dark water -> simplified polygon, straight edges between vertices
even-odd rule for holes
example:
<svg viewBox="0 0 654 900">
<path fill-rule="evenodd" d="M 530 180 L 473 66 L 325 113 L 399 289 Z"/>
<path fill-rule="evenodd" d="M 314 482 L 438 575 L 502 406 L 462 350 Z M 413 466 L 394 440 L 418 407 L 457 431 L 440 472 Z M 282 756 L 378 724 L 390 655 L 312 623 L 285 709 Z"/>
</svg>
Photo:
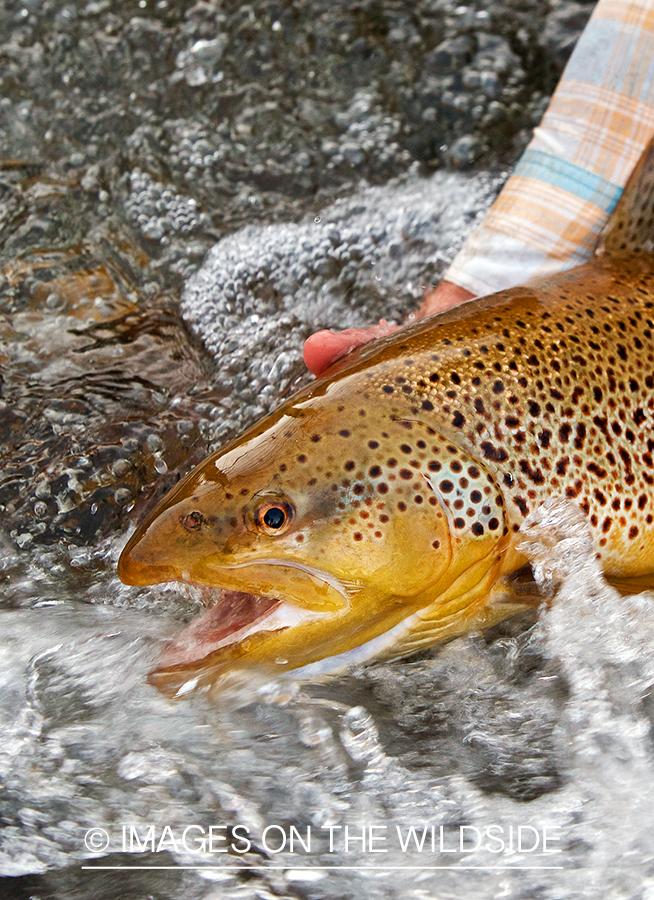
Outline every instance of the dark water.
<svg viewBox="0 0 654 900">
<path fill-rule="evenodd" d="M 489 205 L 537 120 L 590 5 L 505 2 L 463 6 L 448 2 L 274 3 L 29 2 L 0 4 L 0 163 L 1 466 L 0 859 L 3 897 L 239 898 L 650 897 L 652 873 L 652 614 L 647 600 L 620 601 L 600 582 L 579 529 L 557 510 L 543 531 L 562 537 L 554 550 L 531 549 L 563 584 L 560 601 L 538 623 L 524 619 L 457 642 L 420 661 L 374 666 L 319 683 L 247 684 L 216 705 L 191 697 L 171 704 L 144 680 L 165 641 L 201 607 L 197 597 L 174 588 L 132 589 L 117 582 L 114 563 L 127 534 L 144 510 L 212 447 L 273 406 L 303 375 L 300 344 L 316 326 L 356 324 L 409 311 Z M 557 836 L 558 856 L 494 844 L 448 853 L 463 826 L 468 837 L 491 826 Z M 205 834 L 212 824 L 238 848 L 219 855 L 179 836 Z M 401 845 L 411 827 L 431 829 L 422 848 Z M 275 851 L 292 827 L 312 844 Z M 107 850 L 84 845 L 89 828 L 107 831 Z M 83 864 L 172 868 L 88 871 Z M 143 847 L 122 841 L 133 827 Z"/>
</svg>

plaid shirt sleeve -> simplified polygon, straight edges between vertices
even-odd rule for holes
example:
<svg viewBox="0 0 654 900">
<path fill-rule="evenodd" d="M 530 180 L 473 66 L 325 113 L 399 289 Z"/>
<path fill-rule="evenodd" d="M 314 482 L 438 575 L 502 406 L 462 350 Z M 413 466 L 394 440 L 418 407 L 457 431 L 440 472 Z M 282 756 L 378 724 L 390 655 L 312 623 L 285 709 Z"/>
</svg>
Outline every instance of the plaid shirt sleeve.
<svg viewBox="0 0 654 900">
<path fill-rule="evenodd" d="M 592 255 L 597 239 L 642 151 L 654 133 L 654 0 L 599 0 L 574 50 L 539 128 L 479 229 L 467 241 L 443 277 L 481 296 L 583 263 Z"/>
</svg>

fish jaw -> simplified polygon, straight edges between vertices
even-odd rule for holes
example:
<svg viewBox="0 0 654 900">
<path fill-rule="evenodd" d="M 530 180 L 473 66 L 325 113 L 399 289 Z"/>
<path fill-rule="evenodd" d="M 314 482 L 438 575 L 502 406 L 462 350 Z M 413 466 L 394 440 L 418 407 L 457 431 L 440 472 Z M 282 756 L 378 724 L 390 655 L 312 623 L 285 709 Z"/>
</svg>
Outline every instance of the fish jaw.
<svg viewBox="0 0 654 900">
<path fill-rule="evenodd" d="M 184 686 L 193 683 L 195 689 L 219 688 L 223 679 L 238 670 L 256 671 L 267 677 L 274 677 L 288 670 L 301 668 L 326 658 L 342 656 L 389 632 L 429 600 L 422 597 L 396 597 L 365 583 L 345 583 L 331 573 L 284 559 L 262 559 L 253 564 L 238 563 L 230 568 L 209 557 L 186 568 L 145 562 L 151 552 L 137 537 L 131 548 L 127 546 L 122 558 L 121 577 L 141 584 L 175 581 L 219 589 L 217 602 L 168 644 L 149 677 L 149 682 L 167 694 L 185 693 Z"/>
<path fill-rule="evenodd" d="M 260 631 L 272 632 L 295 626 L 304 620 L 315 618 L 315 614 L 276 599 L 235 591 L 221 590 L 215 605 L 194 621 L 169 643 L 157 663 L 155 671 L 159 677 L 168 670 L 180 670 L 200 664 L 223 649 L 245 641 L 252 635 Z"/>
<path fill-rule="evenodd" d="M 361 661 L 374 657 L 402 622 L 416 612 L 416 603 L 394 604 L 383 608 L 380 597 L 366 597 L 366 601 L 338 611 L 320 612 L 307 610 L 288 602 L 236 592 L 223 591 L 217 605 L 197 619 L 168 645 L 147 680 L 168 695 L 180 696 L 190 690 L 219 692 L 224 684 L 240 671 L 250 676 L 257 673 L 268 679 L 318 663 L 324 671 L 340 671 L 353 653 Z"/>
<path fill-rule="evenodd" d="M 119 575 L 125 582 L 140 585 L 176 581 L 218 589 L 217 603 L 169 643 L 149 678 L 150 683 L 170 695 L 184 693 L 186 685 L 193 684 L 193 689 L 216 689 L 236 671 L 258 672 L 268 678 L 333 657 L 338 658 L 370 643 L 371 654 L 381 639 L 433 598 L 423 591 L 408 597 L 366 578 L 352 579 L 301 560 L 259 554 L 257 559 L 223 553 L 220 540 L 215 546 L 203 540 L 201 534 L 185 534 L 178 521 L 188 514 L 185 497 L 177 497 L 143 523 L 127 544 L 120 558 Z M 407 551 L 415 536 L 407 535 L 402 547 Z"/>
<path fill-rule="evenodd" d="M 449 589 L 435 597 L 396 598 L 389 604 L 389 598 L 363 592 L 355 604 L 337 611 L 321 612 L 305 610 L 288 602 L 223 590 L 218 604 L 194 622 L 169 644 L 147 680 L 168 696 L 179 697 L 192 690 L 219 695 L 225 686 L 239 684 L 239 673 L 249 679 L 256 673 L 266 679 L 275 679 L 289 672 L 299 678 L 338 673 L 352 665 L 380 659 L 394 659 L 417 652 L 476 628 L 487 627 L 527 606 L 510 601 L 504 605 L 494 602 L 494 587 L 501 569 L 502 554 L 480 560 L 463 573 Z"/>
</svg>

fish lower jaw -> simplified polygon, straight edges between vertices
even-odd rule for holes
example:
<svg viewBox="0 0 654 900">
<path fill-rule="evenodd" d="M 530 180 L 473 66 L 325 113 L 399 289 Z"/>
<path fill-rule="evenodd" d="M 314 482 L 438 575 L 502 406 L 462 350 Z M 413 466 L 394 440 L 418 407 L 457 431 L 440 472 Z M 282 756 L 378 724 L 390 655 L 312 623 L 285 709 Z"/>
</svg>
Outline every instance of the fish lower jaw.
<svg viewBox="0 0 654 900">
<path fill-rule="evenodd" d="M 155 672 L 198 665 L 210 655 L 212 664 L 217 661 L 214 656 L 221 650 L 241 644 L 251 637 L 264 632 L 276 632 L 294 627 L 309 620 L 320 618 L 321 614 L 309 611 L 282 600 L 234 591 L 211 589 L 213 605 L 186 628 L 167 646 L 157 664 Z M 279 665 L 286 664 L 289 660 L 278 660 Z"/>
<path fill-rule="evenodd" d="M 354 667 L 370 662 L 383 660 L 388 661 L 395 658 L 401 658 L 401 653 L 396 656 L 389 651 L 411 630 L 413 621 L 419 613 L 408 616 L 393 627 L 362 644 L 339 654 L 322 658 L 282 674 L 295 678 L 311 678 L 342 673 Z"/>
</svg>

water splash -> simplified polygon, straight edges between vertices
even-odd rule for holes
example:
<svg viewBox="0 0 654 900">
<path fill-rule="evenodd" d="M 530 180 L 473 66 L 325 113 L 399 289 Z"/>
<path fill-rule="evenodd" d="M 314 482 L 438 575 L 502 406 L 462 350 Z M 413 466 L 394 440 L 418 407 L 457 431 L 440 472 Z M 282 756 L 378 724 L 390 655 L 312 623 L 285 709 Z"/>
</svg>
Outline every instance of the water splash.
<svg viewBox="0 0 654 900">
<path fill-rule="evenodd" d="M 217 384 L 233 386 L 239 393 L 219 403 L 212 412 L 214 440 L 221 442 L 278 404 L 280 395 L 303 373 L 302 344 L 309 334 L 322 328 L 361 327 L 384 317 L 400 322 L 421 301 L 424 283 L 438 281 L 439 274 L 491 203 L 504 179 L 486 174 L 471 176 L 438 173 L 429 179 L 413 178 L 380 188 L 367 188 L 330 206 L 319 215 L 305 222 L 246 228 L 216 243 L 200 270 L 187 283 L 182 300 L 182 315 L 218 363 Z"/>
<path fill-rule="evenodd" d="M 338 679 L 300 682 L 283 690 L 256 687 L 214 705 L 197 698 L 171 703 L 145 684 L 145 674 L 176 625 L 172 617 L 69 603 L 32 612 L 39 629 L 31 627 L 24 612 L 3 612 L 2 654 L 8 662 L 0 689 L 4 740 L 0 755 L 3 795 L 2 869 L 16 874 L 98 857 L 83 846 L 86 829 L 103 826 L 111 836 L 110 850 L 121 852 L 125 822 L 146 848 L 150 825 L 158 842 L 168 824 L 178 844 L 168 838 L 162 847 L 179 865 L 218 865 L 222 898 L 242 897 L 244 868 L 249 882 L 279 897 L 300 883 L 307 897 L 387 898 L 438 896 L 581 898 L 640 897 L 651 872 L 654 797 L 651 688 L 654 681 L 654 606 L 647 595 L 623 599 L 604 582 L 581 517 L 571 506 L 552 504 L 532 515 L 523 530 L 536 575 L 555 595 L 535 624 L 503 625 L 485 637 L 463 637 L 420 661 L 365 667 Z M 248 838 L 250 848 L 216 857 L 199 839 L 213 823 Z M 530 852 L 530 842 L 546 828 L 556 855 Z M 308 854 L 299 844 L 276 851 L 292 828 L 312 845 Z M 488 836 L 491 825 L 508 846 L 500 855 Z M 143 860 L 138 843 L 127 841 L 134 861 Z M 181 842 L 182 830 L 191 824 L 194 841 Z"/>
</svg>

